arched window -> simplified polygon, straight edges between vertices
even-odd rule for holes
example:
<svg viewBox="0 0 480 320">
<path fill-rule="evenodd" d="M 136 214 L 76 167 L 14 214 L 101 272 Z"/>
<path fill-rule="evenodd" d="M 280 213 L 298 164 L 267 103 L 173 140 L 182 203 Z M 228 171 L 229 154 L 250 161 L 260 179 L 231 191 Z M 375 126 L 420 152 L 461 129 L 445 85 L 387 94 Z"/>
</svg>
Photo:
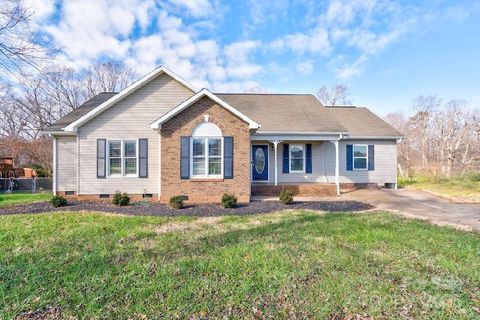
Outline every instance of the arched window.
<svg viewBox="0 0 480 320">
<path fill-rule="evenodd" d="M 209 177 L 218 178 L 223 177 L 223 140 L 222 133 L 219 127 L 213 123 L 209 122 L 203 122 L 196 126 L 192 131 L 191 146 L 191 172 L 193 177 Z"/>
</svg>

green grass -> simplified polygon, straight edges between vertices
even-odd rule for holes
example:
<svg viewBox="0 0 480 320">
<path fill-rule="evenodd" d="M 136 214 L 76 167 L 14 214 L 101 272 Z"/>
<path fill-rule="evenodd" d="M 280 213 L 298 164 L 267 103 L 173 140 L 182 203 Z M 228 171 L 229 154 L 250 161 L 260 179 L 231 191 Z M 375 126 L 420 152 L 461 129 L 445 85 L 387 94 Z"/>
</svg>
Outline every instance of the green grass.
<svg viewBox="0 0 480 320">
<path fill-rule="evenodd" d="M 45 192 L 47 193 L 33 193 L 35 194 L 29 193 L 6 193 L 0 194 L 0 207 L 6 207 L 4 206 L 23 204 L 38 202 L 46 201 L 52 199 L 52 193 Z"/>
<path fill-rule="evenodd" d="M 276 318 L 311 317 L 325 319 L 333 315 L 368 314 L 377 318 L 414 318 L 447 319 L 451 318 L 478 319 L 480 304 L 480 235 L 432 225 L 415 220 L 408 220 L 383 212 L 360 214 L 337 213 L 324 215 L 306 211 L 289 211 L 281 213 L 246 217 L 202 218 L 127 217 L 95 213 L 65 213 L 6 216 L 0 216 L 0 319 L 12 318 L 22 313 L 35 311 L 42 316 L 55 315 L 62 317 L 127 319 L 132 318 L 203 318 L 260 318 L 269 316 Z"/>
<path fill-rule="evenodd" d="M 398 181 L 399 186 L 419 190 L 429 191 L 453 200 L 473 202 L 480 202 L 480 179 L 478 174 L 474 175 L 469 175 L 461 176 L 450 179 L 433 179 L 428 177 L 422 176 L 411 178 L 400 178 Z"/>
</svg>

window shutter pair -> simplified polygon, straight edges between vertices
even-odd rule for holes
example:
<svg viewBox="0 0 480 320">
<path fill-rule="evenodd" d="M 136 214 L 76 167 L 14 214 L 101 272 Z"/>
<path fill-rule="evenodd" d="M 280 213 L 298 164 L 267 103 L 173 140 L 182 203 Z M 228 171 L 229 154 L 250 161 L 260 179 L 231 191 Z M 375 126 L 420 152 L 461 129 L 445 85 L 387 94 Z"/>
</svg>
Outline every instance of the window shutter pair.
<svg viewBox="0 0 480 320">
<path fill-rule="evenodd" d="M 347 143 L 346 148 L 346 158 L 347 156 L 346 163 L 346 167 L 347 171 L 353 171 L 353 145 Z M 375 169 L 375 150 L 374 145 L 368 145 L 368 162 L 367 166 L 369 171 L 374 171 Z"/>
<path fill-rule="evenodd" d="M 97 178 L 106 178 L 107 144 L 105 139 L 97 139 Z M 148 139 L 139 139 L 139 178 L 148 178 Z"/>
<path fill-rule="evenodd" d="M 282 173 L 289 173 L 289 144 L 285 143 L 283 145 L 283 154 Z M 305 158 L 306 156 L 305 171 L 307 173 L 312 173 L 312 144 L 306 144 L 306 151 Z"/>
<path fill-rule="evenodd" d="M 180 179 L 190 179 L 190 137 L 181 137 L 180 146 Z M 224 179 L 233 179 L 234 173 L 233 175 L 234 144 L 234 140 L 232 136 L 224 136 Z"/>
</svg>

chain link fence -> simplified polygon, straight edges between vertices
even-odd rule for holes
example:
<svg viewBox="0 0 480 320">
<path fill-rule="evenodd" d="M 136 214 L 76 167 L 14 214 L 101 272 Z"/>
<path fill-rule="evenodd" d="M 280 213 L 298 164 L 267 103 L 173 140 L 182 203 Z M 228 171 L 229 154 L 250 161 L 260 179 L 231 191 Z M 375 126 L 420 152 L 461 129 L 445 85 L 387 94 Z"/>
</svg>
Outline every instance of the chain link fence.
<svg viewBox="0 0 480 320">
<path fill-rule="evenodd" d="M 45 178 L 36 178 L 35 179 L 29 178 L 0 178 L 0 193 L 11 192 L 30 192 L 34 193 L 37 192 L 52 191 L 53 184 L 51 178 Z"/>
</svg>

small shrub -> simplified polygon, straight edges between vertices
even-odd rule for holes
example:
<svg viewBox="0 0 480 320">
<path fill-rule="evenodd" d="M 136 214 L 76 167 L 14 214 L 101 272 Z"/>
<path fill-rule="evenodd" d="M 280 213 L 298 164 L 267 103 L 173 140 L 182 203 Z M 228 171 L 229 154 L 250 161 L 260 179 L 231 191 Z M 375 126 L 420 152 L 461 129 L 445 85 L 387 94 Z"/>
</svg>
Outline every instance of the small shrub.
<svg viewBox="0 0 480 320">
<path fill-rule="evenodd" d="M 173 209 L 182 209 L 184 204 L 183 202 L 185 197 L 178 195 L 176 196 L 172 196 L 169 201 L 169 206 Z"/>
<path fill-rule="evenodd" d="M 53 196 L 49 203 L 53 204 L 51 205 L 57 208 L 58 207 L 62 207 L 67 205 L 67 199 L 61 196 Z"/>
<path fill-rule="evenodd" d="M 467 175 L 469 179 L 470 180 L 474 182 L 480 182 L 480 172 L 472 172 Z"/>
<path fill-rule="evenodd" d="M 294 196 L 292 191 L 288 190 L 282 190 L 279 196 L 279 198 L 280 202 L 286 205 L 292 204 L 294 199 L 293 196 Z"/>
<path fill-rule="evenodd" d="M 130 198 L 128 194 L 129 193 L 124 193 L 116 192 L 112 200 L 112 204 L 116 205 L 117 206 L 128 206 L 130 202 Z"/>
<path fill-rule="evenodd" d="M 222 206 L 225 208 L 235 208 L 237 205 L 237 198 L 235 195 L 226 193 L 222 196 L 221 200 Z"/>
</svg>

